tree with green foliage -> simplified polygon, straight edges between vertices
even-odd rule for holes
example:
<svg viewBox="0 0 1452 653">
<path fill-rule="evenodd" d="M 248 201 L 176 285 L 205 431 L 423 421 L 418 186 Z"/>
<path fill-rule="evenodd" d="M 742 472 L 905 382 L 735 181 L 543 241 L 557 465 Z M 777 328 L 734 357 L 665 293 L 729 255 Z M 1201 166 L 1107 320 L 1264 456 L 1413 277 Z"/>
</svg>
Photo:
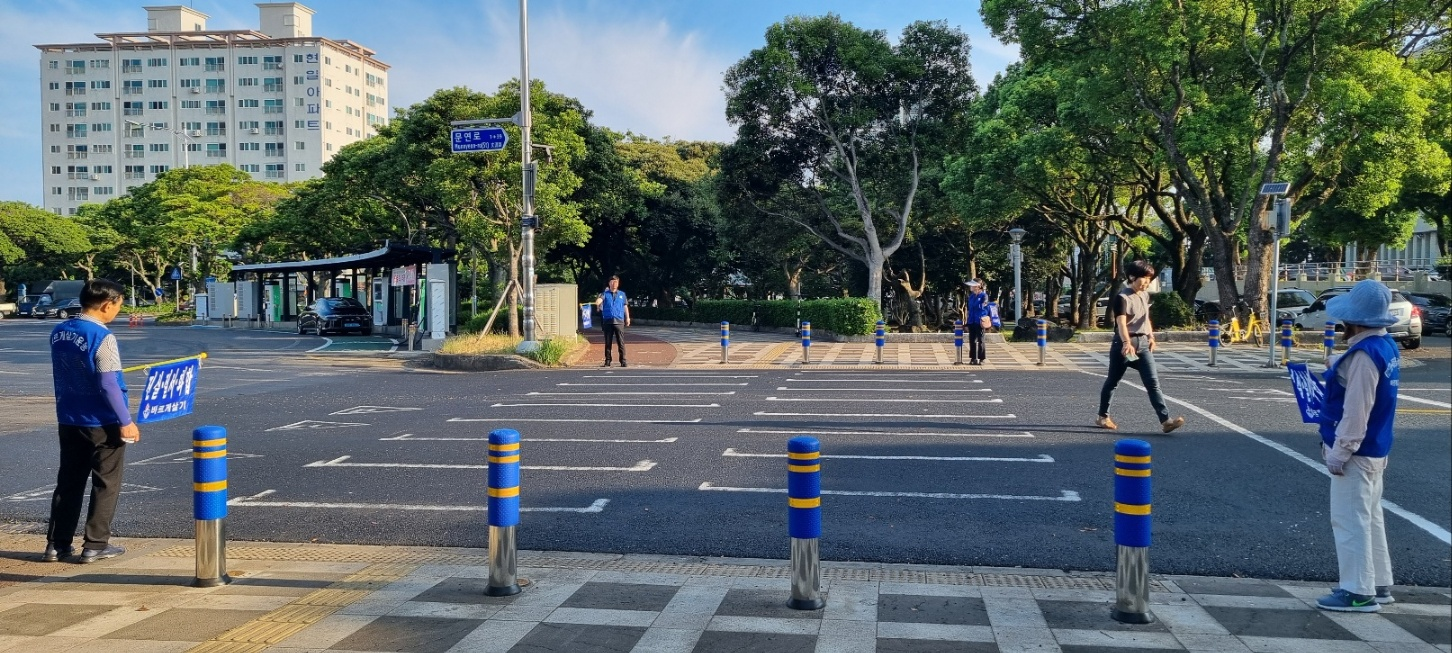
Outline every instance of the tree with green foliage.
<svg viewBox="0 0 1452 653">
<path fill-rule="evenodd" d="M 13 278 L 24 281 L 38 281 L 49 278 L 69 278 L 73 273 L 75 264 L 92 246 L 82 225 L 72 218 L 58 215 L 22 202 L 14 201 L 0 201 L 0 298 L 7 293 L 7 282 Z"/>
<path fill-rule="evenodd" d="M 868 298 L 881 302 L 884 265 L 908 235 L 925 161 L 939 161 L 949 135 L 957 131 L 977 90 L 970 72 L 967 35 L 942 23 L 916 22 L 906 27 L 895 44 L 883 32 L 863 30 L 834 15 L 819 17 L 792 17 L 767 29 L 766 44 L 733 66 L 726 74 L 727 118 L 737 128 L 737 146 L 751 154 L 733 159 L 759 166 L 760 193 L 753 193 L 758 208 L 772 218 L 793 223 L 841 254 L 866 266 Z"/>
</svg>

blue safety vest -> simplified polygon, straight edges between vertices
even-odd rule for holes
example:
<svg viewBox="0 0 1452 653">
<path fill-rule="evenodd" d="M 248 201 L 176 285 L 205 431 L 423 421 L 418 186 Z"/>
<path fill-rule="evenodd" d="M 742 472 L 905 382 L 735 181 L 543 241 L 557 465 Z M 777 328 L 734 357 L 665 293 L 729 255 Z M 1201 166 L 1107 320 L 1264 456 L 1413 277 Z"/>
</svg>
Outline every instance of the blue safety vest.
<svg viewBox="0 0 1452 653">
<path fill-rule="evenodd" d="M 967 317 L 969 324 L 976 324 L 980 321 L 982 317 L 989 316 L 988 303 L 988 298 L 986 293 L 969 293 L 967 300 L 967 304 L 968 310 Z"/>
<path fill-rule="evenodd" d="M 602 293 L 602 302 L 601 306 L 602 318 L 607 321 L 623 321 L 625 317 L 626 294 L 622 291 L 613 291 L 607 290 Z"/>
<path fill-rule="evenodd" d="M 104 396 L 97 370 L 96 353 L 101 343 L 111 332 L 106 327 L 86 319 L 71 318 L 58 325 L 51 333 L 51 348 L 57 416 L 60 425 L 95 427 L 121 424 L 121 419 Z M 124 397 L 127 392 L 121 371 L 114 371 L 120 388 Z"/>
<path fill-rule="evenodd" d="M 1396 343 L 1389 335 L 1367 338 L 1356 343 L 1325 372 L 1326 392 L 1320 417 L 1320 433 L 1323 441 L 1328 447 L 1333 446 L 1336 439 L 1336 429 L 1343 415 L 1346 389 L 1337 378 L 1337 368 L 1355 352 L 1361 351 L 1370 356 L 1380 374 L 1373 405 L 1368 422 L 1366 435 L 1355 455 L 1376 458 L 1386 457 L 1393 443 L 1393 426 L 1397 402 L 1399 380 L 1400 358 Z"/>
</svg>

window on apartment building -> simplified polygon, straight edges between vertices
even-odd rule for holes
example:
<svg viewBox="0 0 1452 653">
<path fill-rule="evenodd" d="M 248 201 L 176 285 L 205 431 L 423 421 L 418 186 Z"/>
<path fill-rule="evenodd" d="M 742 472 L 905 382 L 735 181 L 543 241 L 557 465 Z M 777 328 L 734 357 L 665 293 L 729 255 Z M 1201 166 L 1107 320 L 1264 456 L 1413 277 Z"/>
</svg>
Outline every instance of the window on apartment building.
<svg viewBox="0 0 1452 653">
<path fill-rule="evenodd" d="M 267 164 L 265 167 L 265 178 L 283 178 L 285 175 L 285 164 Z"/>
<path fill-rule="evenodd" d="M 242 171 L 250 173 L 256 173 L 260 172 L 261 168 L 259 164 L 244 164 L 239 166 Z"/>
<path fill-rule="evenodd" d="M 210 93 L 222 93 L 226 91 L 226 80 L 222 79 L 210 78 L 205 80 L 205 92 Z"/>
<path fill-rule="evenodd" d="M 169 64 L 169 60 L 165 58 L 149 58 L 147 61 L 147 67 L 167 67 Z"/>
<path fill-rule="evenodd" d="M 47 61 L 49 69 L 58 69 L 59 65 L 59 61 L 55 60 Z"/>
<path fill-rule="evenodd" d="M 324 127 L 324 128 L 328 130 L 332 130 L 332 124 L 330 121 L 326 121 Z"/>
<path fill-rule="evenodd" d="M 142 80 L 125 80 L 123 83 L 123 94 L 129 95 L 134 94 L 142 94 L 144 91 Z"/>
<path fill-rule="evenodd" d="M 301 107 L 305 105 L 305 99 L 303 98 L 295 98 L 295 106 Z"/>
<path fill-rule="evenodd" d="M 280 92 L 284 90 L 284 78 L 280 77 L 273 78 L 264 78 L 264 92 Z"/>
<path fill-rule="evenodd" d="M 84 60 L 67 60 L 65 63 L 65 68 L 66 74 L 84 74 L 85 72 L 86 64 Z"/>
<path fill-rule="evenodd" d="M 202 150 L 202 145 L 197 143 L 187 143 L 184 149 L 188 152 L 198 152 Z"/>
<path fill-rule="evenodd" d="M 126 165 L 124 168 L 123 177 L 128 180 L 145 178 L 145 166 L 141 165 Z"/>
<path fill-rule="evenodd" d="M 150 172 L 155 175 L 159 175 L 164 173 L 169 170 L 169 166 L 165 165 L 151 165 L 150 168 Z"/>
<path fill-rule="evenodd" d="M 225 136 L 227 132 L 225 123 L 221 122 L 207 122 L 206 133 L 209 136 Z"/>
<path fill-rule="evenodd" d="M 225 71 L 225 60 L 221 57 L 207 57 L 205 60 L 205 70 L 211 72 Z"/>
<path fill-rule="evenodd" d="M 102 90 L 111 88 L 111 80 L 92 80 L 90 83 L 90 88 L 94 90 Z"/>
<path fill-rule="evenodd" d="M 68 187 L 68 198 L 72 201 L 85 201 L 89 199 L 89 188 L 85 187 Z"/>
<path fill-rule="evenodd" d="M 102 101 L 100 102 L 95 102 L 91 103 L 90 108 L 93 111 L 110 111 L 112 108 L 112 103 L 109 101 Z"/>
<path fill-rule="evenodd" d="M 238 65 L 254 65 L 258 64 L 259 60 L 258 56 L 238 56 L 237 61 Z"/>
<path fill-rule="evenodd" d="M 245 99 L 237 101 L 239 108 L 257 108 L 261 106 L 260 101 L 256 99 Z"/>
<path fill-rule="evenodd" d="M 103 123 L 93 123 L 91 126 L 91 130 L 98 133 L 103 132 L 111 132 L 112 130 L 113 124 L 109 122 Z"/>
<path fill-rule="evenodd" d="M 77 102 L 75 103 L 65 103 L 65 113 L 66 117 L 83 117 L 87 115 L 87 102 Z"/>
<path fill-rule="evenodd" d="M 52 153 L 60 153 L 61 150 L 59 145 L 52 145 L 50 149 L 51 154 Z"/>
<path fill-rule="evenodd" d="M 165 110 L 169 108 L 169 101 L 149 101 L 148 104 L 148 108 L 155 110 Z"/>
<path fill-rule="evenodd" d="M 61 166 L 51 166 L 50 170 L 52 175 L 57 175 L 61 174 Z"/>
<path fill-rule="evenodd" d="M 89 67 L 96 69 L 109 69 L 110 59 L 93 59 L 89 61 Z"/>
<path fill-rule="evenodd" d="M 87 138 L 88 125 L 83 123 L 77 123 L 75 124 L 69 124 L 65 125 L 66 138 Z"/>
<path fill-rule="evenodd" d="M 131 121 L 127 121 L 127 126 L 124 135 L 127 138 L 145 138 L 145 126 Z"/>
<path fill-rule="evenodd" d="M 61 86 L 59 82 L 50 82 L 48 86 L 49 90 L 59 90 Z"/>
<path fill-rule="evenodd" d="M 268 99 L 263 101 L 263 105 L 264 113 L 283 113 L 284 109 L 283 100 L 279 99 Z"/>
<path fill-rule="evenodd" d="M 324 85 L 328 87 L 332 87 L 332 81 L 329 77 L 328 79 L 324 79 Z"/>
<path fill-rule="evenodd" d="M 306 145 L 305 141 L 295 141 L 295 150 L 306 150 Z"/>
<path fill-rule="evenodd" d="M 294 54 L 293 59 L 294 63 L 304 63 L 304 56 L 301 54 Z"/>
<path fill-rule="evenodd" d="M 122 73 L 139 73 L 143 71 L 141 59 L 122 59 Z"/>
<path fill-rule="evenodd" d="M 260 123 L 257 121 L 239 121 L 238 126 L 239 130 L 257 129 L 260 127 Z"/>
<path fill-rule="evenodd" d="M 147 81 L 148 88 L 167 88 L 168 86 L 169 80 L 165 79 L 152 79 Z"/>
<path fill-rule="evenodd" d="M 58 111 L 62 108 L 60 103 L 51 102 L 53 103 L 49 103 L 49 111 Z"/>
<path fill-rule="evenodd" d="M 114 171 L 114 167 L 110 165 L 98 165 L 93 168 L 93 171 L 100 174 L 112 174 Z"/>
<path fill-rule="evenodd" d="M 237 87 L 256 87 L 259 83 L 259 78 L 251 77 L 237 78 Z"/>
<path fill-rule="evenodd" d="M 265 133 L 269 135 L 280 135 L 284 133 L 284 125 L 283 121 L 267 121 L 265 124 Z"/>
<path fill-rule="evenodd" d="M 202 86 L 201 79 L 182 79 L 178 81 L 181 88 L 199 88 Z"/>
<path fill-rule="evenodd" d="M 107 196 L 114 195 L 114 187 L 108 186 L 97 186 L 92 189 L 95 195 L 100 196 Z"/>
<path fill-rule="evenodd" d="M 65 91 L 66 95 L 86 95 L 86 86 L 85 82 L 65 82 Z"/>
<path fill-rule="evenodd" d="M 91 146 L 91 151 L 100 154 L 108 154 L 112 152 L 112 145 L 107 144 L 103 145 L 97 145 Z"/>
<path fill-rule="evenodd" d="M 294 164 L 294 170 L 297 172 L 306 172 L 306 165 L 301 163 L 296 163 L 298 164 Z"/>
<path fill-rule="evenodd" d="M 264 145 L 265 155 L 268 156 L 284 156 L 285 152 L 285 143 L 267 143 Z"/>
<path fill-rule="evenodd" d="M 239 151 L 260 151 L 260 143 L 254 142 L 243 142 L 238 144 Z"/>
<path fill-rule="evenodd" d="M 266 56 L 263 60 L 263 70 L 281 70 L 283 59 L 281 55 L 277 55 L 273 56 Z"/>
<path fill-rule="evenodd" d="M 169 147 L 169 143 L 153 143 L 149 145 L 149 151 L 154 152 L 168 152 L 170 148 Z"/>
<path fill-rule="evenodd" d="M 67 159 L 84 159 L 88 158 L 89 148 L 87 145 L 67 145 Z"/>
<path fill-rule="evenodd" d="M 211 101 L 206 101 L 205 110 L 206 114 L 218 115 L 225 114 L 226 110 L 226 100 L 213 100 Z"/>
<path fill-rule="evenodd" d="M 293 76 L 293 85 L 301 85 L 305 83 L 305 78 L 301 75 Z"/>
<path fill-rule="evenodd" d="M 332 108 L 332 101 L 330 100 L 325 100 L 324 103 L 326 108 Z"/>
<path fill-rule="evenodd" d="M 306 121 L 302 120 L 294 120 L 294 128 L 299 129 L 304 129 L 306 125 L 305 126 Z"/>
<path fill-rule="evenodd" d="M 184 57 L 178 59 L 178 66 L 197 66 L 201 65 L 201 60 L 197 57 L 192 57 L 188 58 Z"/>
<path fill-rule="evenodd" d="M 52 187 L 52 194 L 57 195 L 63 194 L 63 188 L 61 187 Z"/>
<path fill-rule="evenodd" d="M 329 143 L 327 143 L 325 148 L 327 152 L 328 150 L 330 153 L 333 149 L 333 144 Z"/>
<path fill-rule="evenodd" d="M 49 127 L 52 133 L 60 133 L 60 123 L 51 123 Z"/>
<path fill-rule="evenodd" d="M 226 156 L 227 145 L 224 143 L 206 143 L 206 156 L 212 158 L 221 158 Z"/>
<path fill-rule="evenodd" d="M 324 59 L 324 63 L 327 65 L 331 65 L 331 58 L 325 56 Z"/>
<path fill-rule="evenodd" d="M 67 178 L 72 180 L 79 179 L 84 179 L 89 177 L 90 171 L 88 166 L 67 166 Z"/>
</svg>

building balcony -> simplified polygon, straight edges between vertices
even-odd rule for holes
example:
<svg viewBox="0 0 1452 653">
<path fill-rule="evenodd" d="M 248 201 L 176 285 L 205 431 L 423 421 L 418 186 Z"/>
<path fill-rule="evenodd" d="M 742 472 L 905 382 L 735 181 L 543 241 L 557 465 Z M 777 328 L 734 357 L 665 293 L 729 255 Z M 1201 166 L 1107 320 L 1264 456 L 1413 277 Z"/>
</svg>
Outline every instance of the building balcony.
<svg viewBox="0 0 1452 653">
<path fill-rule="evenodd" d="M 268 84 L 264 84 L 263 87 L 264 92 L 275 93 L 283 92 L 284 88 L 284 85 Z"/>
<path fill-rule="evenodd" d="M 128 116 L 139 116 L 143 115 L 143 109 L 139 108 L 123 108 L 123 115 Z"/>
<path fill-rule="evenodd" d="M 206 157 L 211 158 L 224 158 L 228 155 L 226 151 L 208 150 L 206 153 Z"/>
</svg>

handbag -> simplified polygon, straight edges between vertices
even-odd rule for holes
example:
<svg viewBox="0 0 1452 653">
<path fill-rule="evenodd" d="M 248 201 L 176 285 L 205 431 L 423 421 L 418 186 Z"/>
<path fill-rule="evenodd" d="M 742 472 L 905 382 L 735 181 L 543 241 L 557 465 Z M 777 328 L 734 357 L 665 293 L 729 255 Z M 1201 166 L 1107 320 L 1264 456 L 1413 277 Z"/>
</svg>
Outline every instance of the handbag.
<svg viewBox="0 0 1452 653">
<path fill-rule="evenodd" d="M 979 323 L 981 328 L 986 330 L 992 328 L 992 321 L 990 317 L 986 315 L 980 317 Z"/>
</svg>

